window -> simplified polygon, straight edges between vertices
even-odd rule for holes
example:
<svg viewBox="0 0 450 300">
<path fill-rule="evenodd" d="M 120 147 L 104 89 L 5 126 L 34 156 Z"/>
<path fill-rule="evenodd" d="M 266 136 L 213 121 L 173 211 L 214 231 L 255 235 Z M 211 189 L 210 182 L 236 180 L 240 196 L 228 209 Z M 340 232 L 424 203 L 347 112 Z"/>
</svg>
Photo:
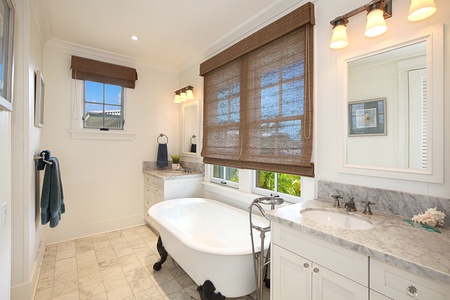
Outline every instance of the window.
<svg viewBox="0 0 450 300">
<path fill-rule="evenodd" d="M 219 183 L 221 184 L 225 184 L 232 187 L 238 187 L 239 179 L 239 170 L 236 168 L 222 166 L 214 165 L 212 167 L 212 175 L 211 182 Z"/>
<path fill-rule="evenodd" d="M 312 119 L 313 113 L 312 82 L 314 5 L 308 3 L 206 61 L 201 64 L 200 72 L 204 79 L 204 119 L 203 126 L 204 140 L 202 154 L 205 163 L 242 169 L 264 170 L 274 172 L 284 172 L 306 176 L 314 176 L 314 168 L 311 162 L 312 154 Z"/>
<path fill-rule="evenodd" d="M 267 195 L 274 194 L 278 195 L 283 198 L 287 201 L 292 202 L 299 202 L 301 195 L 301 177 L 298 175 L 281 173 L 266 171 L 255 171 L 255 187 L 254 192 L 260 194 Z"/>
<path fill-rule="evenodd" d="M 120 86 L 95 82 L 89 81 L 84 81 L 84 104 L 83 127 L 86 128 L 96 128 L 119 129 L 119 130 L 123 129 L 124 120 L 123 115 L 123 88 Z"/>
</svg>

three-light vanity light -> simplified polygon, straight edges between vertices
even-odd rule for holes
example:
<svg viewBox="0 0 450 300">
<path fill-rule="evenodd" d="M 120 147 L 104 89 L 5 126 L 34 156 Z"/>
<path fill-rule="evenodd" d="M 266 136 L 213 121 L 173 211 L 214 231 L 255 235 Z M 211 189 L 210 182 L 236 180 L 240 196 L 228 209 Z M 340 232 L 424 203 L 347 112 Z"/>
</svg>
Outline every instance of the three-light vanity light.
<svg viewBox="0 0 450 300">
<path fill-rule="evenodd" d="M 184 102 L 188 100 L 192 100 L 194 99 L 193 88 L 194 90 L 193 86 L 189 85 L 185 87 L 176 91 L 175 92 L 175 96 L 174 103 L 180 103 Z"/>
<path fill-rule="evenodd" d="M 392 0 L 374 0 L 344 15 L 337 17 L 329 23 L 333 26 L 333 32 L 330 44 L 331 49 L 338 49 L 346 47 L 348 45 L 347 28 L 348 19 L 362 12 L 367 11 L 367 18 L 365 30 L 365 36 L 370 37 L 378 36 L 387 31 L 386 19 L 392 16 Z M 408 21 L 417 21 L 425 19 L 432 15 L 436 12 L 436 6 L 433 0 L 411 0 L 408 16 Z"/>
</svg>

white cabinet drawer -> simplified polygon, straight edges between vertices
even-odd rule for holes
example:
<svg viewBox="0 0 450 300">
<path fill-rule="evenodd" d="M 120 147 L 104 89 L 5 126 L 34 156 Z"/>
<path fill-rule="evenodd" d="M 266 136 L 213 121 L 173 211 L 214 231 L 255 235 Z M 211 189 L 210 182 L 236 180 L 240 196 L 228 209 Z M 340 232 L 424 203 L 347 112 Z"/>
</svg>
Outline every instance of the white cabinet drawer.
<svg viewBox="0 0 450 300">
<path fill-rule="evenodd" d="M 274 222 L 272 224 L 272 233 L 273 243 L 281 246 L 286 249 L 313 261 L 362 285 L 368 287 L 369 279 L 369 257 L 355 252 L 329 243 L 308 235 L 284 226 Z"/>
<path fill-rule="evenodd" d="M 450 300 L 450 286 L 434 282 L 430 280 L 417 275 L 413 274 L 376 260 L 372 259 L 370 263 L 370 288 L 391 298 L 398 300 L 409 300 L 414 299 L 431 300 Z"/>
</svg>

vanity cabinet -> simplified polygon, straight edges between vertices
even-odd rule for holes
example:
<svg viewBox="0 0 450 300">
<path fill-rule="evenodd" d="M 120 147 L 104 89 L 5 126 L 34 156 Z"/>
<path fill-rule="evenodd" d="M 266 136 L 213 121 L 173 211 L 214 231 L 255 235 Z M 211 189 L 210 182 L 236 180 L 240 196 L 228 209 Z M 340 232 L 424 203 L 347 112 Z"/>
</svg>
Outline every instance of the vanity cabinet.
<svg viewBox="0 0 450 300">
<path fill-rule="evenodd" d="M 148 215 L 148 209 L 153 205 L 162 201 L 180 198 L 201 197 L 202 195 L 201 183 L 204 177 L 200 176 L 179 174 L 179 176 L 175 176 L 165 177 L 164 175 L 160 176 L 144 173 L 144 220 L 159 232 L 158 224 Z M 160 170 L 158 174 L 163 174 Z"/>
<path fill-rule="evenodd" d="M 450 300 L 450 286 L 437 283 L 417 275 L 413 274 L 379 261 L 372 259 L 370 265 L 370 285 L 371 289 L 381 294 L 386 296 L 386 298 L 373 298 L 376 299 L 392 299 L 399 300 L 422 299 L 426 300 L 430 299 L 437 300 Z"/>
<path fill-rule="evenodd" d="M 308 299 L 321 300 L 360 300 L 369 299 L 368 277 L 369 271 L 369 258 L 353 251 L 342 248 L 309 236 L 305 234 L 276 223 L 272 223 L 271 284 L 271 299 L 276 300 L 293 299 L 304 300 Z"/>
</svg>

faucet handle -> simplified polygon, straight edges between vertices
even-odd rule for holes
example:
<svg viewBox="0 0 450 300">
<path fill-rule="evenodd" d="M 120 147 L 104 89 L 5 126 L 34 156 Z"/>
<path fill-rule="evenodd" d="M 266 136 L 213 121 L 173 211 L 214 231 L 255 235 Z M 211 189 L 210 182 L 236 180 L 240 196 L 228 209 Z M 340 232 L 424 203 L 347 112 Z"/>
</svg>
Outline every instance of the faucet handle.
<svg viewBox="0 0 450 300">
<path fill-rule="evenodd" d="M 340 206 L 339 199 L 343 199 L 343 197 L 339 195 L 332 195 L 332 197 L 334 200 L 334 207 L 338 207 L 339 208 Z"/>
<path fill-rule="evenodd" d="M 371 211 L 370 205 L 372 205 L 376 204 L 370 201 L 363 201 L 361 202 L 366 205 L 365 206 L 363 213 L 364 214 L 372 215 L 373 213 Z"/>
</svg>

